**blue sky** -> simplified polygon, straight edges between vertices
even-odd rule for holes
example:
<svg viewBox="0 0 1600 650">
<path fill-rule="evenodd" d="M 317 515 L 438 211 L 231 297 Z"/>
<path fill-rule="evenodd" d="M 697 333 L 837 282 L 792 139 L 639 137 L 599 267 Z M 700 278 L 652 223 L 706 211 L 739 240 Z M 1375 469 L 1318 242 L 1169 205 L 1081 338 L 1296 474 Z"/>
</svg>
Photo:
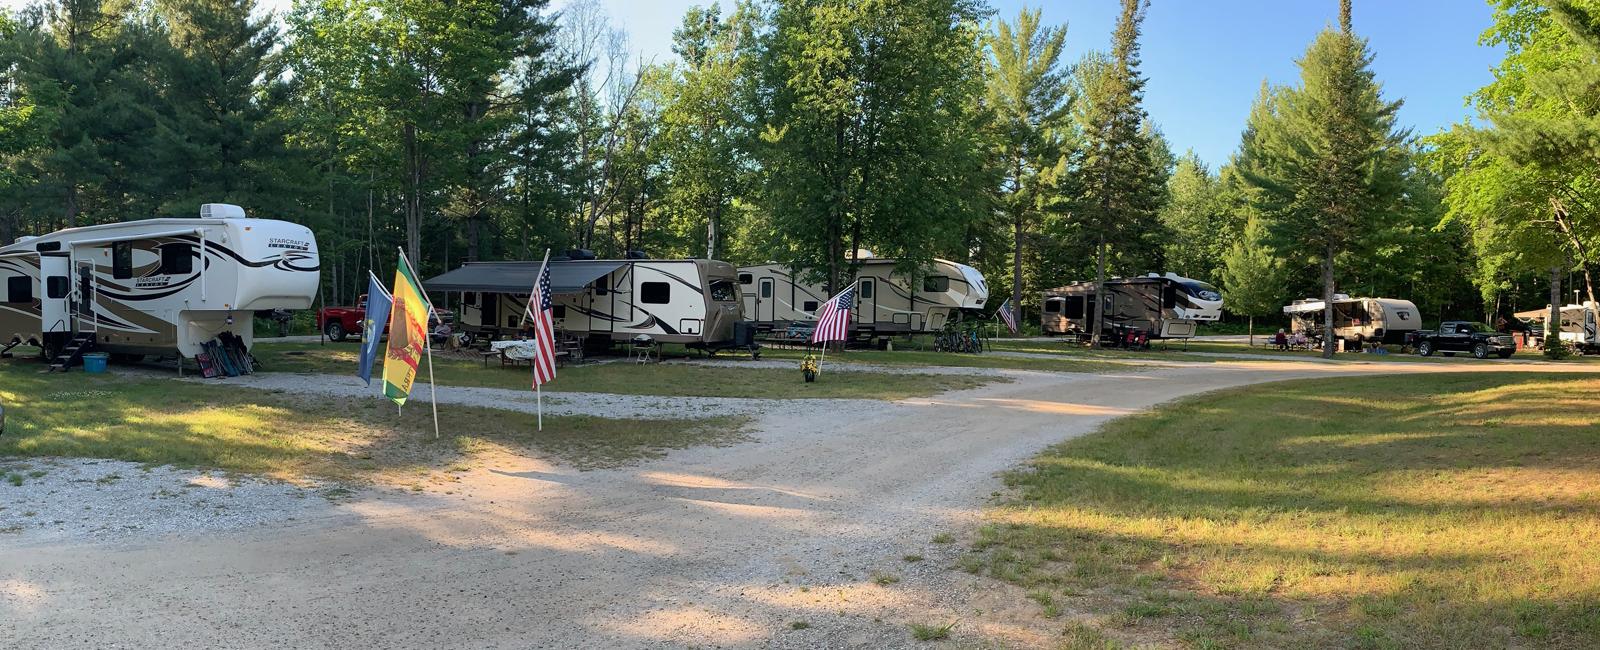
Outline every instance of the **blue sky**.
<svg viewBox="0 0 1600 650">
<path fill-rule="evenodd" d="M 1236 148 L 1245 117 L 1262 81 L 1289 83 L 1299 74 L 1294 64 L 1316 33 L 1335 20 L 1337 0 L 1154 0 L 1143 33 L 1143 70 L 1148 78 L 1146 108 L 1179 153 L 1191 148 L 1215 168 Z M 1431 134 L 1470 115 L 1464 96 L 1493 79 L 1490 70 L 1504 52 L 1476 44 L 1481 33 L 1490 25 L 1491 9 L 1483 0 L 1355 0 L 1355 31 L 1367 38 L 1376 57 L 1374 68 L 1388 98 L 1406 100 L 1398 118 L 1419 135 Z M 671 32 L 689 6 L 714 0 L 599 0 L 614 22 L 629 33 L 632 45 L 646 59 L 670 59 Z M 1027 5 L 1042 8 L 1046 23 L 1068 25 L 1069 62 L 1091 49 L 1106 49 L 1119 4 L 1114 0 L 1028 0 Z M 1024 0 L 990 0 L 999 16 L 1014 17 Z M 265 7 L 283 10 L 289 0 L 261 0 Z M 0 7 L 18 8 L 28 0 L 0 0 Z M 570 0 L 554 0 L 557 8 Z"/>
</svg>

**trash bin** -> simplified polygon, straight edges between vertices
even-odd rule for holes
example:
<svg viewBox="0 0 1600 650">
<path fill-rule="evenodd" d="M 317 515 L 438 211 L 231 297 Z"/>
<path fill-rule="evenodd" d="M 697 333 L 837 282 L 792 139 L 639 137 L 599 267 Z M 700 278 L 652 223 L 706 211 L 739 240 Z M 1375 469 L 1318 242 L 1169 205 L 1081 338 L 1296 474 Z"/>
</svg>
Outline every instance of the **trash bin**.
<svg viewBox="0 0 1600 650">
<path fill-rule="evenodd" d="M 94 374 L 105 373 L 107 370 L 109 354 L 105 353 L 87 353 L 83 355 L 83 360 L 85 372 Z"/>
</svg>

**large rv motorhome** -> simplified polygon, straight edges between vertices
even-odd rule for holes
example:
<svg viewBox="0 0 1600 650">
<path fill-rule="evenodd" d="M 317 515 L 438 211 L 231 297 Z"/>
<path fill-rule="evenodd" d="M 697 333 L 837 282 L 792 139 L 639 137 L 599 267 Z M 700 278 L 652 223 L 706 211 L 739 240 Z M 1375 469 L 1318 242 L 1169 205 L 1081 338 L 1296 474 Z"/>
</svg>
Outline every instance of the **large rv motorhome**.
<svg viewBox="0 0 1600 650">
<path fill-rule="evenodd" d="M 936 260 L 923 272 L 908 274 L 899 272 L 893 259 L 868 258 L 861 261 L 855 280 L 859 283 L 852 330 L 862 336 L 939 331 L 959 313 L 981 311 L 988 297 L 988 288 L 981 273 L 971 266 L 945 260 Z M 820 306 L 830 298 L 822 284 L 797 279 L 793 271 L 785 265 L 771 263 L 739 268 L 738 278 L 746 314 L 764 331 L 799 323 L 815 322 Z"/>
<path fill-rule="evenodd" d="M 644 334 L 656 342 L 715 348 L 734 344 L 736 324 L 742 321 L 733 265 L 715 260 L 621 260 L 563 259 L 550 261 L 552 308 L 556 329 L 569 337 L 625 341 Z M 461 292 L 460 326 L 470 335 L 501 339 L 517 335 L 541 261 L 467 263 L 459 268 L 423 282 L 428 291 Z"/>
<path fill-rule="evenodd" d="M 0 345 L 28 341 L 44 349 L 47 358 L 57 358 L 64 350 L 90 347 L 120 355 L 164 355 L 176 352 L 189 359 L 200 353 L 202 344 L 227 331 L 242 338 L 247 347 L 253 340 L 253 312 L 257 310 L 310 308 L 318 289 L 320 269 L 317 245 L 311 230 L 298 224 L 246 217 L 242 207 L 211 203 L 201 207 L 201 218 L 164 218 L 72 228 L 37 237 L 24 237 L 0 249 Z"/>
<path fill-rule="evenodd" d="M 1042 308 L 1042 330 L 1047 335 L 1076 335 L 1082 338 L 1090 337 L 1097 302 L 1104 307 L 1103 334 L 1119 331 L 1141 332 L 1153 339 L 1189 338 L 1195 336 L 1200 322 L 1216 321 L 1220 318 L 1222 303 L 1220 292 L 1210 284 L 1172 274 L 1160 275 L 1152 273 L 1147 276 L 1109 279 L 1104 284 L 1107 294 L 1103 301 L 1095 301 L 1095 282 L 1078 282 L 1045 292 Z"/>
<path fill-rule="evenodd" d="M 1406 300 L 1382 298 L 1353 298 L 1344 294 L 1334 294 L 1334 336 L 1357 346 L 1367 343 L 1404 344 L 1408 333 L 1419 330 L 1421 326 L 1420 313 L 1412 302 Z M 1315 335 L 1323 329 L 1325 304 L 1321 298 L 1308 298 L 1295 301 L 1283 308 L 1283 313 L 1291 318 L 1291 332 Z"/>
</svg>

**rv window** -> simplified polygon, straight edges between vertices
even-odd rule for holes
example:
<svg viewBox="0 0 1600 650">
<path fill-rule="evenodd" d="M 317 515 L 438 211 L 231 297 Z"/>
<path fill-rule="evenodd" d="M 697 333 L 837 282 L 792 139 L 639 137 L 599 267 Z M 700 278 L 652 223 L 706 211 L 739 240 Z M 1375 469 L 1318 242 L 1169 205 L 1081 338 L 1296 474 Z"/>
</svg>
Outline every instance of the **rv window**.
<svg viewBox="0 0 1600 650">
<path fill-rule="evenodd" d="M 1409 311 L 1405 310 L 1398 310 L 1395 312 L 1397 316 L 1401 321 L 1406 321 L 1410 319 L 1410 315 Z"/>
<path fill-rule="evenodd" d="M 478 306 L 478 292 L 464 292 L 462 296 L 463 306 L 471 306 L 475 307 Z"/>
<path fill-rule="evenodd" d="M 552 305 L 552 314 L 554 319 L 563 319 L 566 315 L 566 309 L 565 305 Z"/>
<path fill-rule="evenodd" d="M 1067 296 L 1065 303 L 1065 318 L 1085 318 L 1085 298 L 1082 296 Z"/>
<path fill-rule="evenodd" d="M 161 275 L 186 275 L 193 272 L 193 258 L 187 245 L 177 244 L 168 244 L 161 247 Z"/>
<path fill-rule="evenodd" d="M 70 288 L 70 284 L 67 276 L 52 276 L 47 279 L 46 285 L 46 290 L 47 296 L 51 299 L 64 299 L 68 296 Z"/>
<path fill-rule="evenodd" d="M 32 292 L 32 283 L 31 278 L 24 276 L 14 276 L 7 279 L 7 303 L 31 303 L 33 299 Z"/>
<path fill-rule="evenodd" d="M 594 293 L 594 295 L 607 295 L 609 288 L 609 276 L 602 276 L 594 281 L 592 285 Z"/>
<path fill-rule="evenodd" d="M 931 276 L 924 278 L 923 292 L 935 293 L 939 293 L 948 291 L 950 287 L 950 278 L 943 276 Z"/>
<path fill-rule="evenodd" d="M 1047 313 L 1060 313 L 1062 307 L 1063 301 L 1055 299 L 1045 301 L 1044 310 Z"/>
<path fill-rule="evenodd" d="M 1177 285 L 1174 283 L 1164 283 L 1162 294 L 1162 308 L 1167 309 L 1176 307 L 1177 297 Z"/>
<path fill-rule="evenodd" d="M 764 281 L 760 287 L 760 297 L 764 299 L 768 299 L 772 298 L 773 292 L 773 283 L 769 281 Z"/>
<path fill-rule="evenodd" d="M 746 285 L 753 284 L 754 281 L 752 273 L 740 273 L 738 276 L 738 283 L 741 285 Z"/>
<path fill-rule="evenodd" d="M 874 283 L 869 280 L 861 282 L 860 295 L 862 299 L 872 299 L 874 296 Z"/>
<path fill-rule="evenodd" d="M 719 302 L 732 302 L 738 300 L 738 294 L 734 284 L 726 279 L 721 280 L 715 280 L 711 282 L 709 289 L 711 300 Z"/>
<path fill-rule="evenodd" d="M 128 241 L 113 242 L 112 253 L 113 279 L 128 279 L 133 277 L 132 249 L 132 242 Z"/>
<path fill-rule="evenodd" d="M 670 303 L 670 284 L 666 282 L 643 282 L 640 286 L 640 302 L 644 304 L 666 304 Z"/>
<path fill-rule="evenodd" d="M 813 300 L 803 302 L 802 311 L 811 313 L 815 313 L 818 308 L 818 302 Z"/>
</svg>

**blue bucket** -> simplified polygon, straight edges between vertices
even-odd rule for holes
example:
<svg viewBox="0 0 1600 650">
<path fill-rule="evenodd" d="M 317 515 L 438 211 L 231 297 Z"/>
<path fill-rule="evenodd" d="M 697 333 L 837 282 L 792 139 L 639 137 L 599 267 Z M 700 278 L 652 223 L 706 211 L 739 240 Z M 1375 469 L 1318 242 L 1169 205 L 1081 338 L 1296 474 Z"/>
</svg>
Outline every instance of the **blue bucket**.
<svg viewBox="0 0 1600 650">
<path fill-rule="evenodd" d="M 86 373 L 96 374 L 105 373 L 107 370 L 109 355 L 106 353 L 85 353 L 83 357 L 84 368 Z"/>
</svg>

